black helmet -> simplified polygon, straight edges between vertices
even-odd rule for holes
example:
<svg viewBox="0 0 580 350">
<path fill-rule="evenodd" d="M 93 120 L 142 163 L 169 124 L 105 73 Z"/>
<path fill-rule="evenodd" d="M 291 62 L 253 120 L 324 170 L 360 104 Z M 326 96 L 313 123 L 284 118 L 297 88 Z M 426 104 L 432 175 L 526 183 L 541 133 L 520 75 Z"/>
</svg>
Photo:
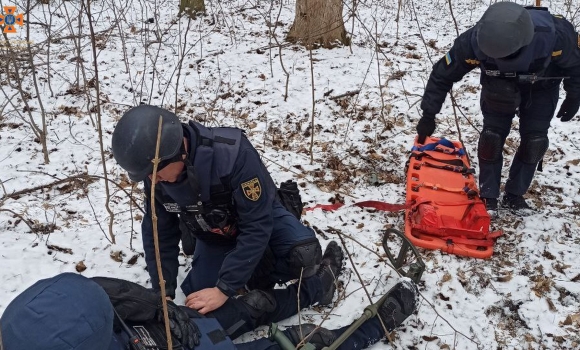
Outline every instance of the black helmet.
<svg viewBox="0 0 580 350">
<path fill-rule="evenodd" d="M 183 143 L 183 128 L 177 116 L 173 113 L 161 108 L 149 105 L 140 105 L 129 110 L 122 116 L 115 128 L 112 138 L 112 151 L 115 159 L 121 167 L 127 171 L 130 179 L 137 182 L 143 180 L 154 171 L 152 160 L 155 156 L 157 140 L 159 117 L 162 116 L 162 128 L 159 155 L 161 161 L 171 159 L 178 155 Z"/>
<path fill-rule="evenodd" d="M 530 14 L 525 8 L 515 3 L 509 2 L 499 2 L 492 5 L 487 9 L 478 23 L 477 30 L 477 41 L 479 49 L 487 56 L 493 58 L 504 58 L 516 52 L 523 47 L 531 43 L 534 35 L 534 25 Z"/>
</svg>

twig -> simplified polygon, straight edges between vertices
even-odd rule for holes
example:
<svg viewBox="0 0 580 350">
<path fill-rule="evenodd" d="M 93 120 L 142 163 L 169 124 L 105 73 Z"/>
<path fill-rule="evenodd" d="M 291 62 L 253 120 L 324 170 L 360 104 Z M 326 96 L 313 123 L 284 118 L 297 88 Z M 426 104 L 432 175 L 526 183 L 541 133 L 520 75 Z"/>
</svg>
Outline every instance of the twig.
<svg viewBox="0 0 580 350">
<path fill-rule="evenodd" d="M 154 239 L 155 255 L 157 269 L 161 294 L 165 327 L 168 349 L 173 349 L 172 344 L 172 338 L 170 330 L 165 285 L 160 257 L 158 228 L 157 224 L 158 220 L 156 213 L 156 206 L 152 204 L 151 208 L 153 232 Z M 152 161 L 154 165 L 151 182 L 152 181 L 150 199 L 151 197 L 151 203 L 155 203 L 155 189 L 158 165 L 160 161 L 159 154 L 161 139 L 162 124 L 163 118 L 159 116 L 155 157 Z"/>
<path fill-rule="evenodd" d="M 38 86 L 37 75 L 37 69 L 35 69 L 30 37 L 30 27 L 28 24 L 26 27 L 26 37 L 28 56 L 29 63 L 32 69 L 32 77 L 33 83 L 37 98 L 38 103 L 40 110 L 42 131 L 41 136 L 39 140 L 42 146 L 42 151 L 44 158 L 44 163 L 47 164 L 49 163 L 49 154 L 47 146 L 47 131 L 46 112 L 42 100 L 40 90 Z M 26 21 L 29 22 L 30 16 L 30 0 L 27 0 L 27 17 Z"/>
<path fill-rule="evenodd" d="M 91 35 L 91 43 L 93 60 L 96 97 L 97 119 L 97 128 L 99 141 L 99 145 L 104 177 L 108 179 L 108 174 L 107 170 L 102 128 L 102 119 L 100 97 L 100 85 L 97 55 L 96 41 L 91 12 L 90 0 L 87 0 L 86 13 L 88 20 L 89 27 Z M 105 202 L 105 207 L 109 215 L 109 221 L 108 228 L 112 243 L 115 244 L 116 240 L 113 230 L 114 218 L 114 214 L 110 207 L 110 202 L 111 196 L 108 181 L 105 181 L 105 193 L 106 197 Z"/>
<path fill-rule="evenodd" d="M 451 16 L 453 20 L 457 36 L 459 36 L 459 31 L 457 22 L 455 17 L 454 14 L 452 5 L 451 0 L 447 0 L 447 2 L 448 2 L 451 15 Z"/>
<path fill-rule="evenodd" d="M 336 100 L 341 98 L 353 96 L 359 94 L 361 90 L 359 89 L 360 90 L 349 91 L 340 95 L 330 97 L 329 99 L 332 100 Z"/>
<path fill-rule="evenodd" d="M 36 230 L 34 226 L 34 223 L 23 217 L 22 215 L 15 212 L 9 209 L 6 209 L 0 208 L 0 212 L 8 212 L 12 214 L 20 219 L 29 227 L 32 232 L 35 232 Z"/>
<path fill-rule="evenodd" d="M 310 158 L 310 163 L 312 166 L 314 157 L 313 154 L 313 149 L 315 129 L 315 107 L 316 103 L 315 98 L 315 91 L 314 68 L 314 63 L 312 55 L 312 46 L 314 45 L 309 45 L 310 70 L 311 76 L 311 90 L 312 100 L 311 123 Z"/>
<path fill-rule="evenodd" d="M 129 193 L 119 184 L 110 179 L 106 178 L 103 176 L 95 175 L 82 174 L 78 175 L 74 175 L 63 179 L 59 179 L 48 184 L 41 185 L 26 189 L 25 189 L 8 194 L 7 192 L 2 198 L 1 196 L 0 201 L 10 198 L 16 198 L 23 195 L 40 190 L 50 188 L 57 185 L 78 180 L 82 180 L 103 179 L 114 184 L 128 196 L 130 200 L 141 212 L 145 212 L 141 206 L 135 201 L 130 193 Z M 41 172 L 40 173 L 50 176 L 51 175 Z"/>
</svg>

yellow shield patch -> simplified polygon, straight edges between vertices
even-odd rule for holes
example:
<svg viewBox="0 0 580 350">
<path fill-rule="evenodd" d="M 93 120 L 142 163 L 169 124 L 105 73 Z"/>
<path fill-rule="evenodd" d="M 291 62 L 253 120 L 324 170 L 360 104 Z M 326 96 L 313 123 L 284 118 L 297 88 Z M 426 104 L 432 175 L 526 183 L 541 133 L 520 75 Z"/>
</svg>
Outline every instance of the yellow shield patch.
<svg viewBox="0 0 580 350">
<path fill-rule="evenodd" d="M 258 178 L 257 177 L 252 179 L 241 184 L 242 189 L 245 196 L 247 198 L 252 201 L 257 201 L 260 197 L 262 193 L 261 185 Z"/>
</svg>

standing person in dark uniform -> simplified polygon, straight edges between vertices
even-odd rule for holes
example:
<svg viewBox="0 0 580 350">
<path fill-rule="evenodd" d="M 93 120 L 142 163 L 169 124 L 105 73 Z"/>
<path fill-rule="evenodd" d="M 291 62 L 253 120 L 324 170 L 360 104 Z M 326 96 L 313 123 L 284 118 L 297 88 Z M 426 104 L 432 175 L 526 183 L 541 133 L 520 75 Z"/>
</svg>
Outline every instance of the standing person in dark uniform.
<svg viewBox="0 0 580 350">
<path fill-rule="evenodd" d="M 483 116 L 483 129 L 480 135 L 478 149 L 480 191 L 488 210 L 497 210 L 500 193 L 501 173 L 503 162 L 502 149 L 510 130 L 513 117 L 517 114 L 520 120 L 519 130 L 521 141 L 512 162 L 502 201 L 502 205 L 516 212 L 530 208 L 523 196 L 529 189 L 535 170 L 549 146 L 548 130 L 558 102 L 560 84 L 563 76 L 566 96 L 556 116 L 563 122 L 571 120 L 576 114 L 580 105 L 580 38 L 573 25 L 564 18 L 550 14 L 545 8 L 525 8 L 512 2 L 497 2 L 489 7 L 476 25 L 459 36 L 448 53 L 435 64 L 426 87 L 421 105 L 423 115 L 416 128 L 420 142 L 435 131 L 435 115 L 439 113 L 446 96 L 455 82 L 460 81 L 465 74 L 477 67 L 481 68 L 481 108 Z"/>
<path fill-rule="evenodd" d="M 244 287 L 267 289 L 278 283 L 301 277 L 305 279 L 314 275 L 321 260 L 321 247 L 312 230 L 304 225 L 284 207 L 276 197 L 277 189 L 270 175 L 261 161 L 258 153 L 239 128 L 207 128 L 193 120 L 183 125 L 176 115 L 166 110 L 150 105 L 141 105 L 126 112 L 116 126 L 112 138 L 112 149 L 115 160 L 127 171 L 132 181 L 143 181 L 146 198 L 146 211 L 142 224 L 142 232 L 145 257 L 153 288 L 159 289 L 159 280 L 155 263 L 151 206 L 155 205 L 157 216 L 161 259 L 167 295 L 174 298 L 178 268 L 179 241 L 183 240 L 184 251 L 189 254 L 193 251 L 192 269 L 180 287 L 187 297 L 186 305 L 204 314 L 217 309 Z M 155 203 L 150 202 L 151 185 L 159 118 L 163 118 L 159 156 L 161 160 L 157 174 Z M 329 300 L 320 300 L 324 304 L 331 303 L 332 295 Z M 196 242 L 194 248 L 186 242 Z"/>
<path fill-rule="evenodd" d="M 126 350 L 165 349 L 167 344 L 159 294 L 129 281 L 103 277 L 88 278 L 72 273 L 65 273 L 39 281 L 12 300 L 0 319 L 1 339 L 0 350 Z M 265 315 L 262 320 L 283 317 L 286 309 L 297 306 L 297 282 L 284 289 L 275 289 L 271 291 L 274 302 L 278 305 L 271 313 L 249 305 L 241 298 L 229 300 L 221 309 L 230 311 L 228 315 L 209 313 L 205 317 L 192 309 L 168 302 L 168 313 L 174 350 L 268 350 L 280 350 L 280 346 L 270 339 L 262 338 L 246 343 L 234 345 L 225 325 L 251 318 L 256 311 Z M 378 314 L 389 332 L 396 328 L 415 311 L 418 299 L 418 291 L 412 281 L 403 279 L 387 292 L 388 296 L 378 309 Z M 295 346 L 301 341 L 302 337 L 312 333 L 308 340 L 318 349 L 331 344 L 347 327 L 331 330 L 308 324 L 288 328 L 282 332 Z M 379 341 L 385 333 L 377 316 L 367 321 L 350 336 L 346 340 L 339 349 L 350 350 L 363 349 Z M 319 298 L 309 292 L 321 291 L 322 279 L 310 278 L 300 285 L 300 298 Z"/>
</svg>

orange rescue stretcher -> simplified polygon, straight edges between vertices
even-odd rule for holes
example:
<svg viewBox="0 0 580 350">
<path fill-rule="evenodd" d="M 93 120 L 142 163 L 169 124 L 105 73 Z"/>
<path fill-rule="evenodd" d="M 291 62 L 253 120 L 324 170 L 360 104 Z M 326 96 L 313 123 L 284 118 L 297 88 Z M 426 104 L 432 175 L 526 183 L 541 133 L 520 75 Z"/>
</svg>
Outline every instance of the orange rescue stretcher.
<svg viewBox="0 0 580 350">
<path fill-rule="evenodd" d="M 406 199 L 409 204 L 405 213 L 405 235 L 414 245 L 424 248 L 443 251 L 447 253 L 478 258 L 489 258 L 493 253 L 494 240 L 503 233 L 499 231 L 490 232 L 490 217 L 479 195 L 474 175 L 475 171 L 471 168 L 466 154 L 460 142 L 448 140 L 444 138 L 427 137 L 424 144 L 418 144 L 416 139 L 407 166 L 407 176 Z"/>
</svg>

